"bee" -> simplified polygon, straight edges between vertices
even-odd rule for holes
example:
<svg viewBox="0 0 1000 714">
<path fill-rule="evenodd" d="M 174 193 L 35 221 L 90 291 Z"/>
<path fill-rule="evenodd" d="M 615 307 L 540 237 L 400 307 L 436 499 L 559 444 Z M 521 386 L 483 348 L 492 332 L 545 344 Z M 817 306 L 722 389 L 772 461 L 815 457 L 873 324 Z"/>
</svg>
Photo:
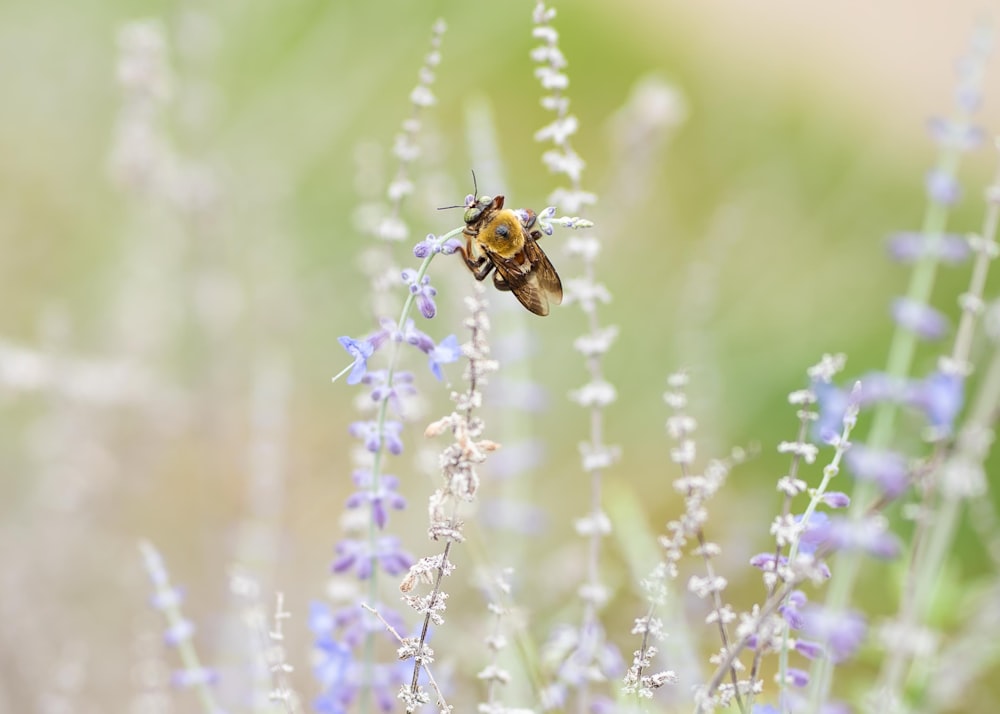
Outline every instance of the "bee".
<svg viewBox="0 0 1000 714">
<path fill-rule="evenodd" d="M 482 281 L 493 271 L 493 285 L 500 291 L 510 291 L 526 309 L 538 316 L 548 315 L 550 303 L 560 304 L 563 296 L 562 284 L 555 269 L 537 242 L 543 236 L 536 224 L 537 214 L 529 209 L 512 210 L 504 208 L 505 196 L 493 196 L 474 196 L 466 203 L 464 235 L 466 239 L 465 246 L 459 248 L 466 264 L 477 280 Z"/>
</svg>

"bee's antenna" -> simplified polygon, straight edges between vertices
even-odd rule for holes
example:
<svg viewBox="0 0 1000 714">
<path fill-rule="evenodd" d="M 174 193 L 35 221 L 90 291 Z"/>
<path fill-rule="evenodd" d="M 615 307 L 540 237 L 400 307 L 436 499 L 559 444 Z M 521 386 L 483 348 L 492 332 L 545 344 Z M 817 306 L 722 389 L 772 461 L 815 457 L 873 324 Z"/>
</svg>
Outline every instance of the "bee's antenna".
<svg viewBox="0 0 1000 714">
<path fill-rule="evenodd" d="M 474 184 L 474 195 L 477 200 L 479 198 L 478 189 L 476 176 L 474 170 L 471 170 L 473 180 Z M 439 207 L 437 210 L 446 210 L 454 208 L 466 208 L 466 205 L 456 205 L 454 206 Z"/>
</svg>

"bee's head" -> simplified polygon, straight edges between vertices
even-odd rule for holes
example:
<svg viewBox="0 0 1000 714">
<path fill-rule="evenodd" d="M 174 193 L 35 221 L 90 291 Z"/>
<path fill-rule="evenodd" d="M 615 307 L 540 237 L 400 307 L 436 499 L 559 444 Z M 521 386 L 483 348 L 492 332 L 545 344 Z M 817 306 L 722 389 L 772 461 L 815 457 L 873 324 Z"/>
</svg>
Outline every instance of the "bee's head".
<svg viewBox="0 0 1000 714">
<path fill-rule="evenodd" d="M 467 209 L 464 215 L 464 220 L 466 224 L 470 224 L 474 223 L 480 219 L 485 211 L 492 205 L 494 199 L 489 196 L 484 196 L 476 197 L 471 194 L 466 199 L 466 204 Z"/>
</svg>

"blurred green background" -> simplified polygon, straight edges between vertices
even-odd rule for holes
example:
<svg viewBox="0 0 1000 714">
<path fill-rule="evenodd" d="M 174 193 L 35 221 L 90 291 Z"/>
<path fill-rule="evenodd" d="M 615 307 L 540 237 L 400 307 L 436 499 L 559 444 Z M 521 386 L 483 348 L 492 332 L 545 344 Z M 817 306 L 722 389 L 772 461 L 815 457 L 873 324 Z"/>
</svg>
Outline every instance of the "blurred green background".
<svg viewBox="0 0 1000 714">
<path fill-rule="evenodd" d="M 299 616 L 323 590 L 348 482 L 353 389 L 328 379 L 346 364 L 337 336 L 365 334 L 373 326 L 357 256 L 368 239 L 357 228 L 357 207 L 383 191 L 397 164 L 390 153 L 437 16 L 448 24 L 414 178 L 419 189 L 406 208 L 412 236 L 396 255 L 402 262 L 417 237 L 454 228 L 459 214 L 436 212 L 471 192 L 466 120 L 471 100 L 491 106 L 507 185 L 479 188 L 540 211 L 556 183 L 542 166 L 534 132 L 548 122 L 530 60 L 532 3 L 433 2 L 39 3 L 9 0 L 0 5 L 0 336 L 7 348 L 0 433 L 0 521 L 5 568 L 0 623 L 0 710 L 50 712 L 62 696 L 78 711 L 111 711 L 132 696 L 125 676 L 136 657 L 135 632 L 156 627 L 134 543 L 141 536 L 157 544 L 188 593 L 188 615 L 205 622 L 226 605 L 226 576 L 247 511 L 247 475 L 254 460 L 253 394 L 262 374 L 276 374 L 277 446 L 284 460 L 282 502 L 267 518 L 281 539 L 273 581 Z M 767 544 L 767 525 L 776 506 L 773 484 L 788 466 L 773 445 L 795 435 L 796 419 L 785 398 L 824 352 L 846 352 L 851 376 L 882 367 L 890 333 L 887 302 L 905 289 L 907 271 L 884 258 L 885 235 L 919 227 L 924 210 L 923 177 L 937 151 L 923 129 L 930 114 L 950 114 L 956 66 L 980 17 L 978 3 L 841 2 L 824 8 L 792 2 L 586 2 L 557 5 L 562 49 L 569 61 L 571 107 L 582 125 L 573 145 L 588 163 L 583 185 L 601 197 L 592 215 L 604 247 L 598 276 L 615 297 L 600 319 L 621 329 L 605 369 L 620 398 L 607 412 L 607 438 L 624 452 L 609 476 L 612 491 L 639 494 L 653 530 L 677 513 L 661 397 L 667 373 L 688 367 L 704 456 L 759 443 L 760 456 L 735 472 L 715 516 L 738 597 L 756 597 L 758 583 L 739 563 Z M 564 398 L 587 377 L 571 341 L 585 329 L 578 308 L 518 322 L 536 340 L 530 370 L 549 395 L 549 411 L 521 423 L 546 445 L 546 462 L 531 475 L 531 500 L 548 513 L 542 561 L 569 573 L 561 586 L 524 577 L 525 598 L 549 613 L 568 606 L 578 549 L 570 523 L 587 508 L 576 444 L 585 438 L 588 416 Z M 113 176 L 111 153 L 121 126 L 116 39 L 123 22 L 159 18 L 169 43 L 171 91 L 159 126 L 189 175 L 182 213 Z M 949 224 L 954 231 L 978 230 L 995 157 L 987 148 L 968 157 L 959 174 L 967 193 Z M 460 297 L 472 281 L 456 259 L 441 259 L 431 269 L 441 293 L 441 316 L 425 326 L 437 338 L 460 328 Z M 675 112 L 633 148 L 637 82 L 671 88 Z M 398 523 L 411 550 L 422 555 L 426 480 L 413 479 L 404 488 L 413 506 Z M 953 566 L 969 578 L 983 574 L 988 558 L 971 530 L 963 530 Z M 621 588 L 621 607 L 610 619 L 624 628 L 638 609 L 611 542 L 608 569 Z M 989 136 L 997 130 L 996 61 L 990 61 L 981 122 Z M 963 267 L 942 274 L 940 307 L 949 311 L 969 279 Z M 565 280 L 580 270 L 555 234 L 544 246 Z M 294 654 L 304 676 L 308 637 L 298 616 Z M 447 408 L 446 391 L 427 381 L 431 417 Z M 80 365 L 99 365 L 88 389 L 74 387 Z M 938 347 L 920 354 L 918 372 L 931 368 Z M 884 594 L 885 584 L 871 579 L 869 597 Z M 148 380 L 132 388 L 128 369 Z M 423 439 L 416 424 L 406 443 Z"/>
</svg>

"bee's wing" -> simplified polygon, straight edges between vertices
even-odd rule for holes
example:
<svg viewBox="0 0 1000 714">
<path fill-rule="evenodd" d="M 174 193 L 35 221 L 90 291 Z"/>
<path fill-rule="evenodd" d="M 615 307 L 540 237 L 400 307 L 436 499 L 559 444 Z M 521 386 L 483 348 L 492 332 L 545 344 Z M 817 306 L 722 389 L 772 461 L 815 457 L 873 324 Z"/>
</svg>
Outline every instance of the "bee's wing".
<svg viewBox="0 0 1000 714">
<path fill-rule="evenodd" d="M 497 272 L 507 285 L 498 287 L 512 291 L 523 306 L 533 313 L 542 316 L 549 314 L 549 303 L 561 304 L 563 294 L 561 281 L 550 261 L 533 239 L 529 238 L 521 251 L 510 258 L 503 258 L 489 250 Z"/>
</svg>

